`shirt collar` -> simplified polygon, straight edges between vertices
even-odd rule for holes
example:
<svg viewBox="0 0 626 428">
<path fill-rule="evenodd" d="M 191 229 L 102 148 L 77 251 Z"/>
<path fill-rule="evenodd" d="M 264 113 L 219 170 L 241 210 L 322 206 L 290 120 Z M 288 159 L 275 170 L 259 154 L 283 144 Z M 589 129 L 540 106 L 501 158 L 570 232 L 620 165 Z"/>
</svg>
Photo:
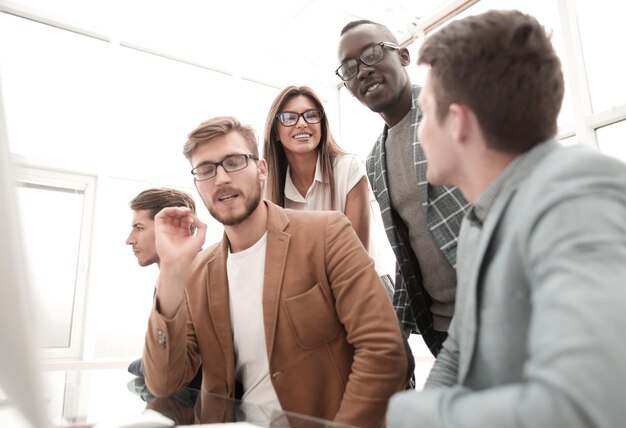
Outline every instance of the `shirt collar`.
<svg viewBox="0 0 626 428">
<path fill-rule="evenodd" d="M 317 181 L 323 183 L 325 182 L 322 176 L 320 160 L 320 155 L 318 150 L 316 165 L 315 173 L 314 177 L 314 181 Z"/>
<path fill-rule="evenodd" d="M 508 180 L 515 172 L 518 168 L 522 160 L 528 154 L 525 153 L 518 156 L 511 161 L 509 163 L 479 196 L 469 210 L 467 214 L 469 220 L 478 223 L 482 225 L 486 218 L 498 195 Z"/>
<path fill-rule="evenodd" d="M 552 138 L 535 146 L 528 151 L 521 154 L 511 161 L 490 184 L 471 207 L 467 214 L 468 220 L 480 223 L 482 225 L 499 194 L 505 186 L 514 186 L 530 174 L 536 165 L 550 153 L 555 150 L 562 148 L 562 145 Z"/>
<path fill-rule="evenodd" d="M 299 193 L 294 184 L 291 178 L 289 164 L 286 171 L 285 184 L 284 194 L 286 198 L 296 202 L 306 202 L 306 199 Z M 324 183 L 321 171 L 320 160 L 320 156 L 318 152 L 314 177 L 314 182 Z"/>
</svg>

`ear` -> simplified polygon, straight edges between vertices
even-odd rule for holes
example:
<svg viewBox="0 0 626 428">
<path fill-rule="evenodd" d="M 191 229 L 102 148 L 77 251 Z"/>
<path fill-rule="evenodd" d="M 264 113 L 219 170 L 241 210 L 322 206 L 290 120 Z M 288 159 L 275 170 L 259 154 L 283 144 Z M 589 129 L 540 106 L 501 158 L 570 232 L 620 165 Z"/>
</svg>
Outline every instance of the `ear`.
<svg viewBox="0 0 626 428">
<path fill-rule="evenodd" d="M 257 165 L 259 173 L 259 177 L 262 182 L 265 182 L 267 178 L 268 174 L 268 170 L 267 163 L 265 159 L 260 159 L 257 161 Z"/>
<path fill-rule="evenodd" d="M 406 66 L 410 65 L 410 55 L 408 49 L 405 47 L 403 47 L 399 49 L 399 53 L 401 65 L 406 67 Z"/>
<path fill-rule="evenodd" d="M 464 105 L 454 103 L 449 106 L 448 114 L 449 116 L 451 129 L 454 140 L 462 144 L 466 142 L 471 131 L 471 111 Z"/>
</svg>

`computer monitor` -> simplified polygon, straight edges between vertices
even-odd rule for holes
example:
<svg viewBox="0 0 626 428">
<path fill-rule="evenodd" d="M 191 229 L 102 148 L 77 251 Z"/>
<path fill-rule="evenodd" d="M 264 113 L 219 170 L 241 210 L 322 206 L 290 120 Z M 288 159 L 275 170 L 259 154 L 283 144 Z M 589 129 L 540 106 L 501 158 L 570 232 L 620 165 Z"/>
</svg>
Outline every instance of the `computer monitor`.
<svg viewBox="0 0 626 428">
<path fill-rule="evenodd" d="M 13 171 L 14 167 L 10 157 L 6 128 L 1 77 L 0 80 L 0 233 L 2 242 L 0 248 L 0 388 L 8 398 L 10 406 L 15 406 L 33 427 L 48 427 L 52 425 L 46 409 L 42 387 L 42 375 L 39 368 L 35 337 L 33 337 L 34 316 L 31 306 L 30 285 L 28 281 L 17 204 Z"/>
</svg>

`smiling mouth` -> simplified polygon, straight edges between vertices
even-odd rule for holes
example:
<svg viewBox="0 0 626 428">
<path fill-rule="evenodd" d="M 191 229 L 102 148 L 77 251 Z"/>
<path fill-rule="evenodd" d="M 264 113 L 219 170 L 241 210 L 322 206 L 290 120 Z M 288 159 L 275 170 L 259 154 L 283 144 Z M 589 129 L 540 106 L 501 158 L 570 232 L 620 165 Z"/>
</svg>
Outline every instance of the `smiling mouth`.
<svg viewBox="0 0 626 428">
<path fill-rule="evenodd" d="M 311 138 L 311 134 L 307 133 L 301 133 L 293 136 L 292 138 L 297 140 L 302 139 L 307 139 Z"/>
<path fill-rule="evenodd" d="M 362 91 L 363 96 L 364 95 L 367 95 L 375 91 L 381 87 L 382 83 L 383 82 L 376 82 L 371 84 L 365 85 Z"/>
</svg>

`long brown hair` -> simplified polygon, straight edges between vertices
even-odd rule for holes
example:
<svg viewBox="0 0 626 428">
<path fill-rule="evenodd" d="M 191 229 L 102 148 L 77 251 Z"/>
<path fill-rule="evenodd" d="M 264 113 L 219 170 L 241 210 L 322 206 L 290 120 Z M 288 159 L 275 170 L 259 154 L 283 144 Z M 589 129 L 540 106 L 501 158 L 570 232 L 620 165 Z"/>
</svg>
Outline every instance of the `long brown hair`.
<svg viewBox="0 0 626 428">
<path fill-rule="evenodd" d="M 296 96 L 305 96 L 311 100 L 316 107 L 323 110 L 322 102 L 317 95 L 309 86 L 288 86 L 280 92 L 271 105 L 265 124 L 264 138 L 263 157 L 268 164 L 267 193 L 266 197 L 271 201 L 282 207 L 285 206 L 284 190 L 288 163 L 283 145 L 279 140 L 277 131 L 278 121 L 276 115 L 280 113 L 287 101 Z M 337 156 L 345 153 L 336 142 L 331 133 L 329 126 L 327 115 L 324 114 L 321 123 L 321 138 L 317 149 L 320 162 L 322 178 L 330 183 L 331 195 L 331 208 L 335 208 L 334 160 Z"/>
</svg>

